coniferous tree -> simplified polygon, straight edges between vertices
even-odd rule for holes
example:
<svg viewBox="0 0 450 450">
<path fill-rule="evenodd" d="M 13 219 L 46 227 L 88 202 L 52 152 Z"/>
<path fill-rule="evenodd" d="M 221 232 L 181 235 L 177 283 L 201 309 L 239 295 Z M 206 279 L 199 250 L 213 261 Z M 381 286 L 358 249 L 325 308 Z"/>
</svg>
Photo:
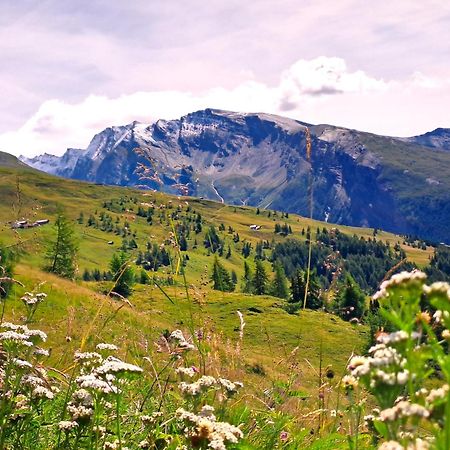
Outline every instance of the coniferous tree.
<svg viewBox="0 0 450 450">
<path fill-rule="evenodd" d="M 113 291 L 125 297 L 127 297 L 131 294 L 133 285 L 135 280 L 134 277 L 134 273 L 133 269 L 129 266 L 128 262 L 128 258 L 125 252 L 120 252 L 119 254 L 115 253 L 112 258 L 110 264 L 110 270 L 112 274 L 112 279 L 114 282 Z"/>
<path fill-rule="evenodd" d="M 251 272 L 250 267 L 247 262 L 248 261 L 244 261 L 244 274 L 242 280 L 242 292 L 247 293 L 252 293 L 253 291 L 253 286 L 252 281 L 253 283 L 253 277 Z"/>
<path fill-rule="evenodd" d="M 262 295 L 266 293 L 267 289 L 268 277 L 262 261 L 257 259 L 256 261 L 255 272 L 253 279 L 253 292 L 257 295 Z"/>
<path fill-rule="evenodd" d="M 337 312 L 344 320 L 348 320 L 352 318 L 359 318 L 363 315 L 365 308 L 365 296 L 356 282 L 349 274 L 347 274 L 344 282 L 340 289 L 336 299 Z"/>
<path fill-rule="evenodd" d="M 275 275 L 270 288 L 270 294 L 276 297 L 287 299 L 289 295 L 289 291 L 287 283 L 287 279 L 282 265 L 278 261 L 274 265 L 274 271 Z"/>
<path fill-rule="evenodd" d="M 229 272 L 225 268 L 219 261 L 217 257 L 215 257 L 213 265 L 213 269 L 211 277 L 211 281 L 213 282 L 213 289 L 222 291 L 226 292 L 230 292 L 234 290 L 234 285 L 231 279 Z"/>
<path fill-rule="evenodd" d="M 47 264 L 45 270 L 66 278 L 73 278 L 76 270 L 76 258 L 78 250 L 78 245 L 75 238 L 73 226 L 62 212 L 58 212 L 54 227 L 56 234 L 53 240 L 48 242 L 46 254 Z"/>
</svg>

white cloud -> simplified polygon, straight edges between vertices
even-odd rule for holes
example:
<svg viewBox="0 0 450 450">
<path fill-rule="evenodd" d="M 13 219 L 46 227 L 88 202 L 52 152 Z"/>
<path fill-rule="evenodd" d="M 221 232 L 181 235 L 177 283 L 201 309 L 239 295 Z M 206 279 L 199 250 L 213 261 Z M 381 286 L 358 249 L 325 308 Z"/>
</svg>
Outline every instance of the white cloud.
<svg viewBox="0 0 450 450">
<path fill-rule="evenodd" d="M 350 71 L 343 59 L 323 56 L 312 60 L 299 60 L 281 74 L 279 83 L 274 87 L 252 80 L 242 82 L 232 89 L 217 88 L 194 94 L 180 91 L 139 92 L 114 98 L 92 95 L 77 103 L 68 103 L 57 99 L 45 101 L 34 115 L 19 129 L 0 135 L 0 149 L 17 155 L 22 154 L 29 156 L 45 152 L 61 154 L 69 147 L 85 148 L 94 134 L 109 126 L 129 123 L 133 121 L 150 122 L 160 118 L 177 118 L 183 114 L 208 107 L 248 112 L 266 112 L 285 115 L 313 123 L 330 123 L 383 134 L 400 135 L 411 135 L 441 126 L 450 126 L 443 123 L 442 110 L 450 102 L 450 81 L 445 78 L 428 77 L 420 73 L 415 73 L 405 80 L 384 80 L 373 77 L 360 70 Z"/>
</svg>

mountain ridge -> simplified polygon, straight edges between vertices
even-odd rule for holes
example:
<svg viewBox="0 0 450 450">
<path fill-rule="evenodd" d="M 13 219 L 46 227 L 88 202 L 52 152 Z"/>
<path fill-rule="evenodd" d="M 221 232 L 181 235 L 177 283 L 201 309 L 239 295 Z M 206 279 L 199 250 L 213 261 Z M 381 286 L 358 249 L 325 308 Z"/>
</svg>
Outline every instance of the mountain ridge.
<svg viewBox="0 0 450 450">
<path fill-rule="evenodd" d="M 176 120 L 159 120 L 151 124 L 135 122 L 123 126 L 109 127 L 95 135 L 86 150 L 70 149 L 61 157 L 22 159 L 28 164 L 56 175 L 99 183 L 159 190 L 174 194 L 204 197 L 231 204 L 245 204 L 308 215 L 308 178 L 312 169 L 314 192 L 314 217 L 336 223 L 387 229 L 406 234 L 415 234 L 432 239 L 450 241 L 450 232 L 445 225 L 450 216 L 450 154 L 447 150 L 447 129 L 438 129 L 424 135 L 408 138 L 387 137 L 326 124 L 313 125 L 293 119 L 262 113 L 241 113 L 212 109 L 206 109 L 188 114 Z M 312 141 L 312 167 L 306 156 L 305 127 L 310 129 Z"/>
</svg>

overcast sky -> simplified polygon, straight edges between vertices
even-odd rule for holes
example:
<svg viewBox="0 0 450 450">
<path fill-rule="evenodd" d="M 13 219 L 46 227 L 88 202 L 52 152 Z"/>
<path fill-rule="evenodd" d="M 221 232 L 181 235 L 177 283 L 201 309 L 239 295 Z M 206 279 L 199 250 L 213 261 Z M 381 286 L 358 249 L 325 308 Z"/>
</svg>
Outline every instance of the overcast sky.
<svg viewBox="0 0 450 450">
<path fill-rule="evenodd" d="M 437 127 L 450 127 L 450 2 L 446 0 L 201 0 L 0 0 L 0 150 L 16 154 L 34 155 L 44 152 L 60 154 L 68 147 L 85 148 L 94 134 L 111 125 L 125 124 L 135 120 L 150 122 L 159 118 L 175 118 L 192 111 L 209 107 L 251 112 L 261 111 L 283 115 L 312 123 L 328 123 L 384 134 L 403 136 L 419 134 Z"/>
</svg>

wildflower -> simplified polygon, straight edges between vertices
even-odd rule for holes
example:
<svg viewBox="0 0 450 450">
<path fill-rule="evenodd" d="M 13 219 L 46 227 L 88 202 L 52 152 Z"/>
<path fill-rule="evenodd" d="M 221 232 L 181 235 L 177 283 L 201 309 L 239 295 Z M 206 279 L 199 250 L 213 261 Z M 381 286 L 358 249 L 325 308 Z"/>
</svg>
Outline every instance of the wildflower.
<svg viewBox="0 0 450 450">
<path fill-rule="evenodd" d="M 117 351 L 118 349 L 118 347 L 117 346 L 113 344 L 103 343 L 99 343 L 96 347 L 97 350 L 101 351 L 106 350 L 113 351 Z"/>
<path fill-rule="evenodd" d="M 450 341 L 450 330 L 446 329 L 445 328 L 442 332 L 442 338 L 448 341 L 449 339 Z"/>
<path fill-rule="evenodd" d="M 60 421 L 58 424 L 59 429 L 65 431 L 70 431 L 77 427 L 78 427 L 78 423 L 74 421 Z"/>
<path fill-rule="evenodd" d="M 50 351 L 40 348 L 37 347 L 34 351 L 33 353 L 35 356 L 39 356 L 48 357 L 50 353 L 48 352 Z"/>
<path fill-rule="evenodd" d="M 47 399 L 53 399 L 54 395 L 52 391 L 43 386 L 37 386 L 32 392 L 32 396 L 35 398 L 42 399 L 46 398 Z"/>
<path fill-rule="evenodd" d="M 341 383 L 343 387 L 347 390 L 351 390 L 355 389 L 358 385 L 358 381 L 357 380 L 354 376 L 350 375 L 345 375 L 342 379 Z"/>
<path fill-rule="evenodd" d="M 405 450 L 403 446 L 399 443 L 396 441 L 391 441 L 393 440 L 382 443 L 378 448 L 378 450 Z"/>
<path fill-rule="evenodd" d="M 109 374 L 130 373 L 140 373 L 144 371 L 138 366 L 132 364 L 126 363 L 115 357 L 109 356 L 99 367 L 95 369 L 95 373 L 101 375 Z"/>
<path fill-rule="evenodd" d="M 19 368 L 31 368 L 33 367 L 32 364 L 27 361 L 18 358 L 14 358 L 12 361 L 14 365 L 18 367 Z"/>
<path fill-rule="evenodd" d="M 118 388 L 110 383 L 101 379 L 97 378 L 94 374 L 86 374 L 88 375 L 83 375 L 76 378 L 76 381 L 79 386 L 84 389 L 91 389 L 107 394 L 114 393 L 118 393 Z"/>
<path fill-rule="evenodd" d="M 15 331 L 9 330 L 11 331 L 1 332 L 0 335 L 0 340 L 2 341 L 9 342 L 7 341 L 12 342 L 29 347 L 33 346 L 32 342 L 28 342 L 28 337 L 27 335 L 23 333 L 19 333 Z"/>
<path fill-rule="evenodd" d="M 84 352 L 76 351 L 75 354 L 75 359 L 77 362 L 81 362 L 82 364 L 87 363 L 87 364 L 92 363 L 100 362 L 104 359 L 102 357 L 99 353 L 93 352 Z"/>
<path fill-rule="evenodd" d="M 190 384 L 184 382 L 180 383 L 179 387 L 183 394 L 184 393 L 193 396 L 197 395 L 213 386 L 217 385 L 217 381 L 214 377 L 210 376 L 203 376 L 195 382 Z"/>
<path fill-rule="evenodd" d="M 393 275 L 390 279 L 383 282 L 380 287 L 379 291 L 373 295 L 372 299 L 376 300 L 390 296 L 389 295 L 389 290 L 395 287 L 402 285 L 406 285 L 412 283 L 423 282 L 426 278 L 426 274 L 418 270 L 414 270 L 411 272 L 404 271 Z"/>
<path fill-rule="evenodd" d="M 442 295 L 446 296 L 450 301 L 450 284 L 445 282 L 436 282 L 434 283 L 433 283 L 429 286 L 424 285 L 423 288 L 424 293 L 428 295 L 432 295 L 433 294 L 438 295 Z"/>
<path fill-rule="evenodd" d="M 178 374 L 187 376 L 191 378 L 195 376 L 197 372 L 193 367 L 186 368 L 184 367 L 180 367 L 174 370 Z"/>
<path fill-rule="evenodd" d="M 157 412 L 154 412 L 150 415 L 144 415 L 140 417 L 140 418 L 144 425 L 154 425 L 159 419 L 163 417 L 163 413 L 161 412 L 155 411 Z"/>
<path fill-rule="evenodd" d="M 217 381 L 228 393 L 232 394 L 236 393 L 239 389 L 243 387 L 243 383 L 239 382 L 232 382 L 229 380 L 223 378 L 219 378 Z"/>
<path fill-rule="evenodd" d="M 382 344 L 388 345 L 389 344 L 395 344 L 406 341 L 407 340 L 409 336 L 407 332 L 402 330 L 400 331 L 395 332 L 388 334 L 381 334 L 377 339 L 378 342 Z M 420 337 L 420 333 L 414 332 L 411 333 L 411 338 L 413 339 L 417 339 Z"/>
<path fill-rule="evenodd" d="M 442 387 L 435 389 L 431 390 L 426 398 L 426 402 L 428 403 L 432 403 L 438 400 L 444 399 L 448 394 L 449 390 L 449 385 L 445 383 Z"/>
<path fill-rule="evenodd" d="M 397 419 L 412 416 L 427 418 L 430 414 L 428 410 L 424 407 L 418 404 L 412 403 L 404 400 L 399 402 L 391 408 L 388 408 L 380 412 L 380 420 L 386 422 L 397 420 Z"/>
<path fill-rule="evenodd" d="M 282 431 L 280 434 L 280 437 L 279 437 L 281 441 L 287 441 L 289 437 L 289 435 L 286 431 Z"/>
</svg>

